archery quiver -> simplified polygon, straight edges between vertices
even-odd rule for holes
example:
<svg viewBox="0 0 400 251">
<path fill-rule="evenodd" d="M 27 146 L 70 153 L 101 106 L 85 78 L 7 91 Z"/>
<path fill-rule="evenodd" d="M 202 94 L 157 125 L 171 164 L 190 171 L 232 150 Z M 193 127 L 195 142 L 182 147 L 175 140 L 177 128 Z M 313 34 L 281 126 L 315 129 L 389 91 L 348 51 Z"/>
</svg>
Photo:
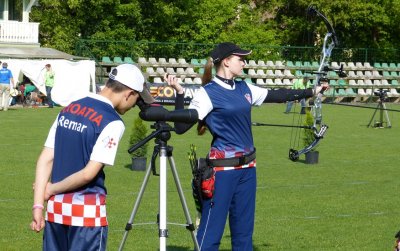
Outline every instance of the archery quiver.
<svg viewBox="0 0 400 251">
<path fill-rule="evenodd" d="M 197 159 L 194 147 L 191 147 L 192 152 L 189 155 L 190 165 L 191 163 L 193 177 L 192 182 L 192 192 L 195 203 L 196 209 L 200 214 L 202 210 L 202 203 L 204 199 L 210 199 L 213 197 L 215 178 L 215 173 L 212 167 L 208 166 L 206 158 L 201 158 Z"/>
</svg>

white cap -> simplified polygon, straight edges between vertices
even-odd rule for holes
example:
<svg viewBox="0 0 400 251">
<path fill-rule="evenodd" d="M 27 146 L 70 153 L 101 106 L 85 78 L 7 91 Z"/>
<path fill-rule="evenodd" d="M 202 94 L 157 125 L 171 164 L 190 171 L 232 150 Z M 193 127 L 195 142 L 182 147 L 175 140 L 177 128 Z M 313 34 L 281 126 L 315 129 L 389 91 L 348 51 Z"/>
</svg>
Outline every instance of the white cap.
<svg viewBox="0 0 400 251">
<path fill-rule="evenodd" d="M 136 91 L 138 91 L 144 102 L 149 104 L 154 102 L 153 98 L 147 89 L 145 85 L 145 80 L 143 75 L 139 68 L 132 64 L 122 64 L 112 69 L 109 75 L 109 79 L 115 80 L 128 87 Z"/>
</svg>

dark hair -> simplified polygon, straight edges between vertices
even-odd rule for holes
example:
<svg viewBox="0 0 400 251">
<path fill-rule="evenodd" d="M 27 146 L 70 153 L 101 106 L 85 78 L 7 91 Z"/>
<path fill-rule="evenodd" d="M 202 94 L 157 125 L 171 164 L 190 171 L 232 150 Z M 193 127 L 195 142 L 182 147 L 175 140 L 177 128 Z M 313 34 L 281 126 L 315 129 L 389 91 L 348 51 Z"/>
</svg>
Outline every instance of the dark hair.
<svg viewBox="0 0 400 251">
<path fill-rule="evenodd" d="M 106 87 L 110 88 L 113 92 L 118 93 L 122 92 L 129 89 L 129 90 L 133 90 L 128 87 L 124 85 L 118 81 L 112 79 L 108 79 L 105 85 Z"/>
</svg>

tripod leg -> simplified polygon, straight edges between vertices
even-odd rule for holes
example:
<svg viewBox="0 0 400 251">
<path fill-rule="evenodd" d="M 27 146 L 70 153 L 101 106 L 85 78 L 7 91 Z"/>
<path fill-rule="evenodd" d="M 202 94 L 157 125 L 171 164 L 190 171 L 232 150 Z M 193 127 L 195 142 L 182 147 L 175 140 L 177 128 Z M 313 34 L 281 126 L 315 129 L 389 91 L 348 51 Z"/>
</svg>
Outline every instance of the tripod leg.
<svg viewBox="0 0 400 251">
<path fill-rule="evenodd" d="M 372 122 L 373 121 L 377 111 L 379 108 L 379 103 L 375 110 L 367 126 L 368 127 L 370 127 Z"/>
<path fill-rule="evenodd" d="M 160 251 L 165 251 L 166 249 L 166 238 L 168 237 L 167 222 L 167 192 L 166 194 L 167 186 L 167 174 L 166 169 L 167 160 L 166 162 L 167 156 L 167 151 L 165 146 L 161 146 L 160 151 L 160 181 L 159 208 L 159 227 Z"/>
<path fill-rule="evenodd" d="M 382 103 L 382 106 L 384 110 L 383 111 L 385 114 L 387 125 L 388 128 L 391 128 L 391 124 L 388 114 L 388 110 L 387 112 L 386 107 L 384 103 Z M 383 115 L 382 118 L 383 120 Z"/>
<path fill-rule="evenodd" d="M 126 225 L 124 235 L 119 247 L 118 251 L 122 251 L 125 244 L 126 239 L 129 232 L 132 228 L 132 224 L 142 198 L 147 184 L 152 170 L 151 166 L 151 162 L 148 167 L 143 181 L 137 198 L 129 220 L 127 224 Z"/>
<path fill-rule="evenodd" d="M 199 251 L 201 249 L 200 248 L 197 241 L 196 234 L 196 230 L 192 221 L 190 215 L 188 208 L 183 191 L 176 168 L 174 160 L 172 156 L 169 157 L 169 162 L 176 186 L 181 202 L 184 213 L 186 218 L 187 224 L 187 229 L 192 232 L 191 233 L 192 238 L 195 246 L 195 250 Z"/>
</svg>

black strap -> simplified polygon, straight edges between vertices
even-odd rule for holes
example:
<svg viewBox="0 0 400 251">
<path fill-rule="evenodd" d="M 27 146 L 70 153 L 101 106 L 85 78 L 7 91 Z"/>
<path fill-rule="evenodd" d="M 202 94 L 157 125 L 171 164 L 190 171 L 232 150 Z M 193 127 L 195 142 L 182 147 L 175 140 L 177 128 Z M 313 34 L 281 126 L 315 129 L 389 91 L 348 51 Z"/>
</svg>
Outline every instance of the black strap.
<svg viewBox="0 0 400 251">
<path fill-rule="evenodd" d="M 238 157 L 229 158 L 221 159 L 209 159 L 207 155 L 207 164 L 211 167 L 222 167 L 239 166 L 244 165 L 252 161 L 256 158 L 256 149 L 253 150 L 253 151 L 248 154 Z"/>
</svg>

